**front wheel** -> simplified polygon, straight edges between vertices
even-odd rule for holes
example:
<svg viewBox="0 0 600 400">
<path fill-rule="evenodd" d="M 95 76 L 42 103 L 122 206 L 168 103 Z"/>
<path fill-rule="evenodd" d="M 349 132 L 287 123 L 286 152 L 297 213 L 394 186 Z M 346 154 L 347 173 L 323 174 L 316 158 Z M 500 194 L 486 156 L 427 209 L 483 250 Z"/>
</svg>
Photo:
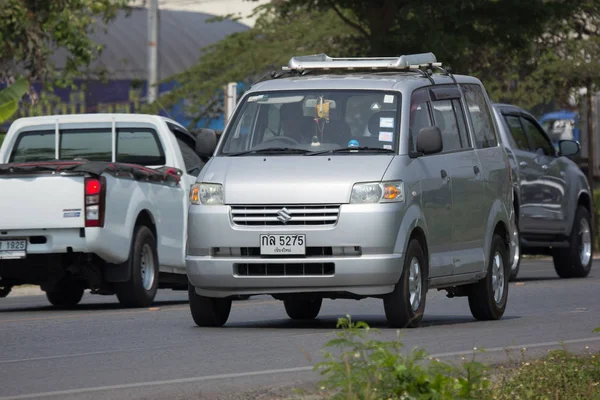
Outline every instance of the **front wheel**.
<svg viewBox="0 0 600 400">
<path fill-rule="evenodd" d="M 232 303 L 231 299 L 205 297 L 196 293 L 195 288 L 190 284 L 188 284 L 188 293 L 190 309 L 194 322 L 201 327 L 219 327 L 224 325 L 227 321 L 230 314 Z"/>
<path fill-rule="evenodd" d="M 145 226 L 139 226 L 135 232 L 129 259 L 126 265 L 131 271 L 131 277 L 129 281 L 115 284 L 114 288 L 118 299 L 121 304 L 126 307 L 147 307 L 151 305 L 154 300 L 158 287 L 159 265 L 156 240 L 153 234 L 149 228 Z"/>
<path fill-rule="evenodd" d="M 498 320 L 503 316 L 507 304 L 509 273 L 508 252 L 504 240 L 498 235 L 494 233 L 490 249 L 490 254 L 486 276 L 478 282 L 473 285 L 468 295 L 469 306 L 473 317 L 479 320 Z"/>
<path fill-rule="evenodd" d="M 53 287 L 51 291 L 46 291 L 46 296 L 49 302 L 56 307 L 69 308 L 76 306 L 81 300 L 85 290 L 75 282 L 63 282 L 54 287 Z"/>
<path fill-rule="evenodd" d="M 419 326 L 424 314 L 427 286 L 428 268 L 426 256 L 418 240 L 412 239 L 409 244 L 404 260 L 403 270 L 401 276 L 392 293 L 388 294 L 384 297 L 384 307 L 387 320 L 389 325 L 394 328 L 413 328 Z"/>
<path fill-rule="evenodd" d="M 509 281 L 514 281 L 517 277 L 519 272 L 520 266 L 520 241 L 518 228 L 515 223 L 515 228 L 511 240 L 514 241 L 515 247 L 515 253 L 512 259 L 511 267 L 510 272 Z"/>
<path fill-rule="evenodd" d="M 588 210 L 581 206 L 577 206 L 574 222 L 571 233 L 569 237 L 569 248 L 563 248 L 555 249 L 553 253 L 553 258 L 555 270 L 559 277 L 564 278 L 583 278 L 588 276 L 591 270 L 593 258 L 592 252 L 593 250 L 593 233 L 590 214 Z"/>
</svg>

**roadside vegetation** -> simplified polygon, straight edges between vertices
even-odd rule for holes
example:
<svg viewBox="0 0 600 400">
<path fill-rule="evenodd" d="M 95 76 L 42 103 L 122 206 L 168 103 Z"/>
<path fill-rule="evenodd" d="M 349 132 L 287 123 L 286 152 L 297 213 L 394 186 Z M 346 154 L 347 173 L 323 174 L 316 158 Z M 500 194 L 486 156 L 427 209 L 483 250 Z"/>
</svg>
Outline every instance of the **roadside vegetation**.
<svg viewBox="0 0 600 400">
<path fill-rule="evenodd" d="M 583 354 L 573 354 L 566 349 L 550 351 L 543 359 L 528 359 L 526 349 L 521 350 L 519 360 L 511 359 L 502 366 L 491 366 L 477 360 L 478 353 L 484 353 L 484 349 L 474 349 L 472 354 L 456 364 L 431 358 L 421 349 L 406 352 L 399 337 L 393 341 L 382 341 L 370 338 L 376 331 L 363 322 L 353 322 L 349 316 L 338 320 L 339 333 L 325 345 L 324 361 L 314 366 L 323 376 L 316 393 L 293 398 L 316 399 L 372 400 L 381 399 L 477 399 L 522 400 L 537 399 L 600 399 L 600 354 L 588 351 Z"/>
</svg>

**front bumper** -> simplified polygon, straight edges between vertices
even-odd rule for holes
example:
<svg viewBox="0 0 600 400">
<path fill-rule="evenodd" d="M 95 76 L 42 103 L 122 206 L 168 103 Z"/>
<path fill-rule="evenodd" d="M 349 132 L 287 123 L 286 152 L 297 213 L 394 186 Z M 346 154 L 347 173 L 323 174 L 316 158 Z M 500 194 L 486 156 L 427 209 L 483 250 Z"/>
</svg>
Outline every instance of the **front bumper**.
<svg viewBox="0 0 600 400">
<path fill-rule="evenodd" d="M 186 266 L 189 280 L 199 294 L 211 297 L 225 297 L 235 295 L 323 292 L 347 293 L 359 296 L 375 296 L 390 293 L 400 278 L 403 262 L 403 247 L 397 245 L 398 233 L 402 216 L 403 204 L 377 204 L 373 205 L 341 205 L 336 223 L 328 226 L 310 225 L 287 226 L 280 224 L 253 226 L 242 226 L 234 224 L 229 206 L 191 206 L 189 212 Z M 260 233 L 281 234 L 306 234 L 307 256 L 265 257 L 260 255 Z"/>
</svg>

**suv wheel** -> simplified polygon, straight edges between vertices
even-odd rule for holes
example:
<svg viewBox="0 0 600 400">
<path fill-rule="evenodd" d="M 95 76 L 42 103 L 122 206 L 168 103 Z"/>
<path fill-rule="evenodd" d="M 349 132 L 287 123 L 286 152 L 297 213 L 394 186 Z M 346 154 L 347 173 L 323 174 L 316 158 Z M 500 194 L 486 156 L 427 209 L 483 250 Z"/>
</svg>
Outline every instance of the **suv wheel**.
<svg viewBox="0 0 600 400">
<path fill-rule="evenodd" d="M 320 311 L 322 304 L 322 298 L 293 298 L 284 300 L 284 306 L 287 314 L 291 319 L 298 320 L 306 320 L 315 319 L 318 315 Z"/>
<path fill-rule="evenodd" d="M 498 234 L 494 234 L 491 245 L 486 277 L 482 279 L 471 287 L 468 296 L 469 306 L 473 317 L 479 320 L 499 320 L 503 315 L 506 307 L 508 294 L 508 285 L 510 269 L 508 261 L 508 253 L 505 241 Z"/>
<path fill-rule="evenodd" d="M 81 286 L 74 282 L 67 282 L 63 281 L 49 291 L 46 291 L 46 297 L 51 304 L 58 307 L 67 308 L 73 307 L 80 302 L 84 294 L 84 290 Z"/>
<path fill-rule="evenodd" d="M 563 248 L 555 249 L 553 253 L 553 258 L 555 270 L 559 277 L 564 278 L 580 278 L 587 277 L 590 272 L 593 260 L 593 233 L 590 214 L 588 210 L 581 206 L 577 206 L 575 217 L 569 240 L 569 248 Z"/>
<path fill-rule="evenodd" d="M 515 221 L 515 228 L 512 235 L 511 239 L 515 245 L 515 253 L 511 263 L 509 281 L 514 281 L 517 277 L 519 272 L 520 264 L 520 240 L 518 227 Z"/>
<path fill-rule="evenodd" d="M 205 297 L 197 294 L 194 287 L 190 284 L 188 284 L 188 293 L 190 309 L 194 322 L 201 327 L 219 327 L 224 325 L 227 321 L 230 314 L 232 303 L 231 299 Z"/>
<path fill-rule="evenodd" d="M 386 295 L 383 300 L 386 317 L 390 326 L 394 328 L 411 328 L 418 327 L 423 317 L 426 299 L 428 271 L 427 263 L 427 259 L 421 246 L 417 240 L 413 239 L 410 242 L 405 256 L 402 274 L 392 293 Z"/>
<path fill-rule="evenodd" d="M 149 307 L 153 302 L 158 289 L 159 267 L 159 263 L 156 245 L 156 239 L 149 228 L 143 225 L 136 228 L 130 253 L 129 260 L 125 263 L 131 270 L 131 277 L 129 281 L 116 283 L 114 287 L 119 302 L 126 307 Z"/>
</svg>

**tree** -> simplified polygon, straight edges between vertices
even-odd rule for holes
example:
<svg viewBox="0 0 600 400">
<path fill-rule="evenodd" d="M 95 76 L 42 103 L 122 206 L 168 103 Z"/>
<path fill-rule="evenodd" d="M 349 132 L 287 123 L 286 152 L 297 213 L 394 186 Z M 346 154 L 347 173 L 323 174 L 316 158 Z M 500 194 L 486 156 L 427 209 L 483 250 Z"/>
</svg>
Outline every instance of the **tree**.
<svg viewBox="0 0 600 400">
<path fill-rule="evenodd" d="M 100 23 L 105 24 L 115 18 L 119 10 L 126 8 L 129 0 L 2 0 L 0 7 L 0 81 L 12 76 L 23 75 L 31 82 L 37 81 L 64 84 L 74 75 L 81 73 L 82 69 L 88 66 L 101 50 L 101 46 L 93 42 L 88 35 Z M 51 54 L 60 49 L 67 52 L 67 60 L 63 70 L 57 72 L 50 60 Z"/>
<path fill-rule="evenodd" d="M 521 71 L 520 64 L 531 55 L 533 42 L 559 20 L 567 20 L 583 10 L 586 2 L 582 0 L 567 2 L 559 0 L 459 0 L 450 2 L 411 0 L 274 0 L 268 4 L 257 8 L 257 24 L 247 32 L 234 34 L 204 50 L 200 64 L 173 78 L 179 83 L 178 88 L 162 98 L 160 104 L 170 107 L 184 97 L 189 100 L 188 110 L 197 111 L 197 119 L 220 112 L 218 94 L 226 81 L 251 81 L 274 69 L 278 70 L 294 55 L 319 53 L 324 52 L 331 56 L 390 56 L 433 51 L 444 64 L 452 66 L 455 72 L 475 75 L 483 78 L 485 84 L 493 86 L 500 95 L 513 89 L 504 84 Z M 148 107 L 146 111 L 158 111 L 156 107 Z M 531 62 L 530 69 L 535 70 L 536 64 Z M 542 88 L 548 84 L 538 83 Z"/>
</svg>

